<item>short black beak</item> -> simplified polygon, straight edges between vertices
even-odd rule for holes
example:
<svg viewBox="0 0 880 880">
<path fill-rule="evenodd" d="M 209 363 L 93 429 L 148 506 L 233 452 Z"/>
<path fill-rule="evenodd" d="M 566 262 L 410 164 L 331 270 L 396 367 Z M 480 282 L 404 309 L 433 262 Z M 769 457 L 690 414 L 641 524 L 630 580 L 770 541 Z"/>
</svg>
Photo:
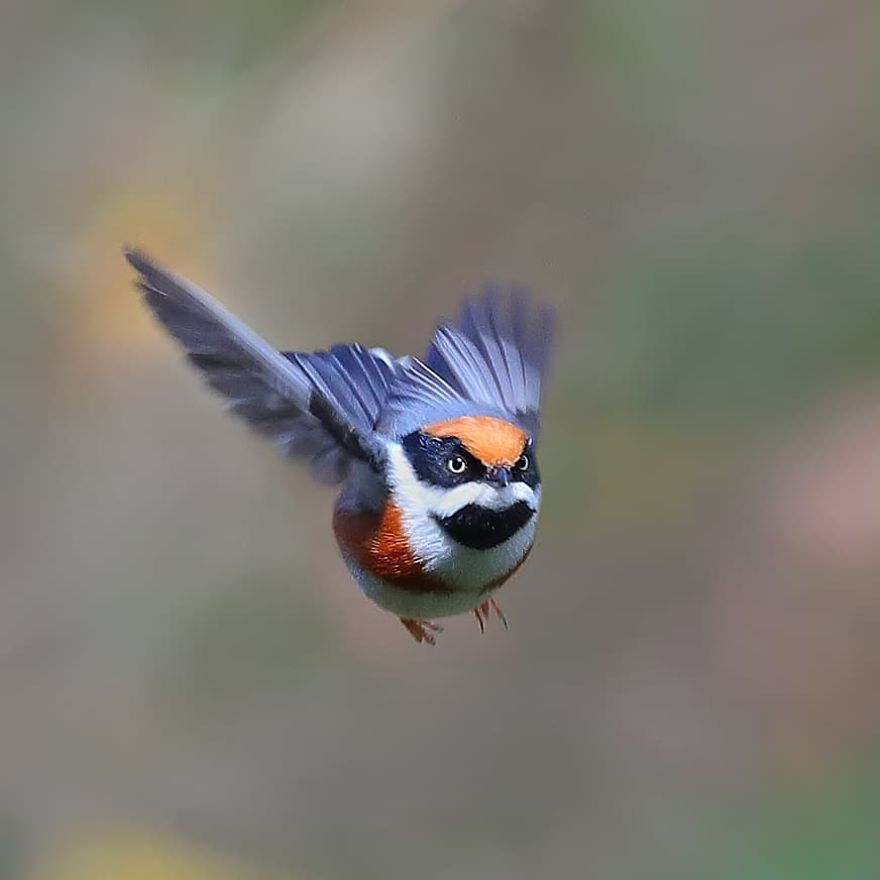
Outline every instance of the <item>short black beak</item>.
<svg viewBox="0 0 880 880">
<path fill-rule="evenodd" d="M 506 487 L 510 481 L 510 469 L 505 467 L 493 467 L 488 469 L 487 474 L 487 480 L 501 487 Z"/>
</svg>

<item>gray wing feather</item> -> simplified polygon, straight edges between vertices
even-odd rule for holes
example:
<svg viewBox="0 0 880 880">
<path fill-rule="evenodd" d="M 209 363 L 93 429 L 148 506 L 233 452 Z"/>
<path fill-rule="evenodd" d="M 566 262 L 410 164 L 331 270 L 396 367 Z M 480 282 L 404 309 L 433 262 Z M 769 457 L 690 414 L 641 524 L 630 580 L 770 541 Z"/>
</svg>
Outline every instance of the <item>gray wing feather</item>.
<svg viewBox="0 0 880 880">
<path fill-rule="evenodd" d="M 419 427 L 458 414 L 464 401 L 460 394 L 444 379 L 438 375 L 418 358 L 406 357 L 398 360 L 398 368 L 388 389 L 388 393 L 377 422 L 377 431 L 392 436 L 402 436 Z"/>
<path fill-rule="evenodd" d="M 552 341 L 553 315 L 549 308 L 531 309 L 524 293 L 518 290 L 504 291 L 493 289 L 465 302 L 457 323 L 438 326 L 425 359 L 428 366 L 466 399 L 491 406 L 500 406 L 523 421 L 533 432 L 538 429 L 541 387 Z"/>
<path fill-rule="evenodd" d="M 189 360 L 198 368 L 209 385 L 226 399 L 228 407 L 256 430 L 274 439 L 286 454 L 310 458 L 314 474 L 324 482 L 335 483 L 345 478 L 351 458 L 358 457 L 374 461 L 382 450 L 369 433 L 368 403 L 382 392 L 383 370 L 391 369 L 380 356 L 376 359 L 385 366 L 369 367 L 369 353 L 362 349 L 347 358 L 339 348 L 312 356 L 286 356 L 272 347 L 197 286 L 162 269 L 137 250 L 124 253 L 130 264 L 141 274 L 137 284 L 158 321 L 182 344 Z M 360 368 L 365 386 L 376 380 L 378 388 L 357 386 L 336 381 L 338 370 L 352 360 L 363 361 Z M 311 357 L 332 365 L 326 370 L 312 367 Z"/>
<path fill-rule="evenodd" d="M 401 361 L 396 361 L 381 349 L 366 350 L 362 345 L 336 345 L 329 350 L 311 353 L 283 352 L 284 357 L 295 363 L 338 409 L 347 413 L 353 426 L 364 433 L 373 431 L 388 393 L 388 388 L 401 368 Z"/>
<path fill-rule="evenodd" d="M 415 407 L 438 405 L 458 401 L 460 397 L 448 382 L 432 370 L 422 361 L 416 358 L 407 358 L 405 366 L 398 379 L 391 388 L 388 401 L 388 405 L 400 410 Z"/>
</svg>

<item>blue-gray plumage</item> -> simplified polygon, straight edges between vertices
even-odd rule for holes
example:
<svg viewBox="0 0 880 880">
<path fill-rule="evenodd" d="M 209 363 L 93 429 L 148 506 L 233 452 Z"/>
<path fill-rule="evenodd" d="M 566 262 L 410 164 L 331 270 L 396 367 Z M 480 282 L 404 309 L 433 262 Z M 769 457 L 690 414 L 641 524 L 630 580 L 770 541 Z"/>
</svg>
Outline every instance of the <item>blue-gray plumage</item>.
<svg viewBox="0 0 880 880">
<path fill-rule="evenodd" d="M 548 309 L 532 309 L 522 291 L 491 290 L 465 302 L 458 320 L 438 326 L 424 360 L 413 357 L 394 358 L 383 349 L 344 344 L 313 353 L 277 351 L 197 286 L 161 268 L 138 250 L 125 250 L 126 258 L 139 274 L 138 285 L 153 313 L 231 410 L 257 431 L 272 438 L 285 454 L 306 459 L 320 481 L 346 484 L 337 503 L 335 527 L 344 557 L 366 593 L 379 604 L 397 613 L 417 640 L 433 641 L 433 625 L 423 618 L 473 609 L 482 625 L 491 603 L 501 615 L 490 594 L 521 564 L 530 549 L 540 496 L 540 480 L 533 456 L 539 426 L 540 391 L 551 342 L 552 316 Z M 417 432 L 438 463 L 413 471 L 414 448 L 402 441 Z M 445 462 L 454 475 L 465 458 L 475 465 L 459 479 L 438 479 Z"/>
<path fill-rule="evenodd" d="M 538 431 L 541 382 L 546 366 L 552 339 L 553 315 L 549 308 L 541 308 L 532 313 L 523 290 L 504 291 L 491 287 L 480 297 L 465 301 L 457 325 L 441 324 L 435 332 L 426 357 L 426 365 L 451 385 L 460 396 L 493 407 L 500 405 L 535 437 Z"/>
</svg>

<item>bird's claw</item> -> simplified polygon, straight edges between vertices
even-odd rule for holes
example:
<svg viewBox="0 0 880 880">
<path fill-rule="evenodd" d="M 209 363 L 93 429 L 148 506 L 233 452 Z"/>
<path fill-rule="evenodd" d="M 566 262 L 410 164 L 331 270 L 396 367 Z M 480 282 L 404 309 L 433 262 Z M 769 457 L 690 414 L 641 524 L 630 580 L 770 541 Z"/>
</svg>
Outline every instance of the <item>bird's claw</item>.
<svg viewBox="0 0 880 880">
<path fill-rule="evenodd" d="M 438 624 L 431 621 L 418 619 L 401 617 L 400 620 L 403 625 L 413 637 L 418 644 L 423 642 L 432 646 L 436 644 L 436 634 L 443 632 L 443 627 Z"/>
<path fill-rule="evenodd" d="M 484 601 L 479 605 L 473 609 L 476 618 L 480 628 L 481 634 L 485 632 L 485 628 L 491 612 L 494 612 L 496 617 L 500 620 L 505 629 L 509 628 L 507 620 L 498 603 L 493 597 Z"/>
</svg>

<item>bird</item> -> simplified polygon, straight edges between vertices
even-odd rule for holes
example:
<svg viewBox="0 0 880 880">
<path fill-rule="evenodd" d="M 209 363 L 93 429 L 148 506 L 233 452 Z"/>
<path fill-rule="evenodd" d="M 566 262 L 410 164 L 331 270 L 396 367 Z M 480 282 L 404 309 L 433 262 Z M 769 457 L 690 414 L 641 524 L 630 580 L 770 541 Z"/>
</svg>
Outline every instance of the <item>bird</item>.
<svg viewBox="0 0 880 880">
<path fill-rule="evenodd" d="M 482 633 L 491 617 L 509 626 L 495 594 L 524 563 L 534 543 L 542 490 L 537 454 L 542 386 L 552 345 L 555 316 L 550 306 L 534 304 L 523 289 L 493 287 L 465 299 L 457 319 L 438 323 L 424 357 L 393 357 L 385 349 L 345 343 L 312 353 L 277 350 L 194 283 L 158 265 L 140 249 L 126 246 L 123 254 L 137 274 L 135 285 L 160 325 L 181 345 L 186 357 L 236 417 L 275 442 L 285 456 L 306 460 L 318 481 L 340 487 L 331 521 L 342 559 L 365 597 L 397 617 L 416 642 L 433 645 L 443 628 L 436 619 L 472 612 Z"/>
</svg>

